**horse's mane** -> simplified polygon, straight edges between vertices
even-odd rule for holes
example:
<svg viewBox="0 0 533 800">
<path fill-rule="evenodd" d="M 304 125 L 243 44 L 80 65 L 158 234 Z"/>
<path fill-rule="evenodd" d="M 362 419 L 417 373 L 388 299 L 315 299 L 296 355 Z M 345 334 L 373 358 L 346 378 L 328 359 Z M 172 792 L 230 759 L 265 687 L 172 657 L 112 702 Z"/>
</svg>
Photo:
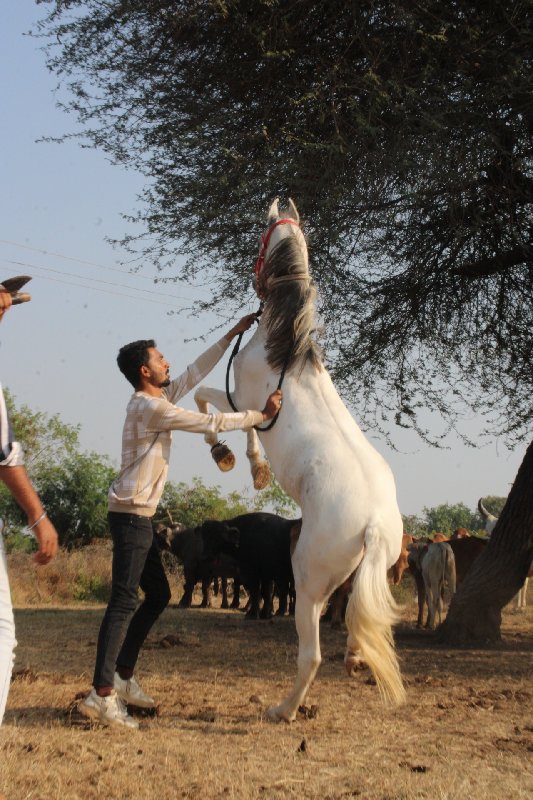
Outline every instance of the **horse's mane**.
<svg viewBox="0 0 533 800">
<path fill-rule="evenodd" d="M 316 368 L 320 368 L 322 363 L 322 354 L 318 344 L 312 339 L 312 333 L 315 327 L 315 305 L 316 291 L 309 276 L 309 281 L 297 279 L 273 285 L 268 291 L 264 313 L 267 331 L 266 351 L 269 367 L 280 372 L 286 364 L 287 371 L 299 363 L 302 370 L 307 362 Z M 269 251 L 263 270 L 263 275 L 266 285 L 269 278 L 281 277 L 286 275 L 307 273 L 307 268 L 301 249 L 295 236 L 291 235 L 284 238 Z"/>
</svg>

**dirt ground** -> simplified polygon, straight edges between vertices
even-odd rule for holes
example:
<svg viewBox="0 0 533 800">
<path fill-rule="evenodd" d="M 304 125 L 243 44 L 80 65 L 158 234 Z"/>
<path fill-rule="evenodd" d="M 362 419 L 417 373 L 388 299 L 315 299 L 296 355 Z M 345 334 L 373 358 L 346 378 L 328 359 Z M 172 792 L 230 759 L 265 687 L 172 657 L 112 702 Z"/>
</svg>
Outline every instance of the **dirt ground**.
<svg viewBox="0 0 533 800">
<path fill-rule="evenodd" d="M 323 662 L 305 705 L 294 724 L 268 722 L 264 710 L 286 694 L 295 676 L 297 643 L 293 618 L 251 622 L 235 611 L 168 608 L 153 630 L 140 658 L 138 674 L 144 688 L 159 700 L 158 715 L 142 717 L 139 731 L 108 729 L 86 723 L 76 711 L 76 702 L 89 689 L 102 607 L 24 608 L 16 610 L 17 658 L 4 726 L 0 730 L 0 788 L 9 800 L 90 800 L 207 798 L 211 800 L 301 798 L 379 800 L 525 798 L 533 797 L 533 607 L 531 603 L 525 612 L 504 610 L 503 642 L 495 648 L 452 650 L 437 645 L 430 633 L 414 629 L 415 606 L 410 603 L 404 608 L 404 622 L 396 629 L 396 641 L 408 694 L 408 705 L 395 711 L 384 708 L 367 671 L 348 679 L 343 668 L 344 633 L 322 622 L 321 635 Z"/>
</svg>

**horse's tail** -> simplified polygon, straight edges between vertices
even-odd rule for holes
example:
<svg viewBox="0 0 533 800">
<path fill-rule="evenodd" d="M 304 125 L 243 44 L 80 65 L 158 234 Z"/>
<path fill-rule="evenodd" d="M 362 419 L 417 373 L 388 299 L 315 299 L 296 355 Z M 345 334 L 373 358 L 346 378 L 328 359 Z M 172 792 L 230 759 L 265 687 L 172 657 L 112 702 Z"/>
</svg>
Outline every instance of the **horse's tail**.
<svg viewBox="0 0 533 800">
<path fill-rule="evenodd" d="M 371 669 L 380 692 L 385 701 L 395 705 L 404 704 L 406 697 L 392 636 L 392 625 L 399 620 L 399 608 L 391 594 L 387 579 L 387 549 L 378 526 L 369 526 L 365 533 L 365 552 L 361 563 L 356 571 L 351 594 L 347 606 L 345 619 L 349 636 L 349 644 L 358 648 L 361 657 Z"/>
</svg>

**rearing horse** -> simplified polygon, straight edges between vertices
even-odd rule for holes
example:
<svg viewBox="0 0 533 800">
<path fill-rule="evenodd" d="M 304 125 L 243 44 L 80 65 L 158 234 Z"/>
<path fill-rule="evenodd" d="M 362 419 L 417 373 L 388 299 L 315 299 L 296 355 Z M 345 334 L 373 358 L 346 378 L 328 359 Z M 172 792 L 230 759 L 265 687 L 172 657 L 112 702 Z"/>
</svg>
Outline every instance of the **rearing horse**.
<svg viewBox="0 0 533 800">
<path fill-rule="evenodd" d="M 278 386 L 280 372 L 284 369 L 283 404 L 276 424 L 270 430 L 247 433 L 247 452 L 256 489 L 267 483 L 268 467 L 260 455 L 259 438 L 279 483 L 302 509 L 302 528 L 292 559 L 296 592 L 296 625 L 299 639 L 298 670 L 294 687 L 280 705 L 269 709 L 271 719 L 293 720 L 310 687 L 320 663 L 319 620 L 323 604 L 332 592 L 356 569 L 346 615 L 348 633 L 345 664 L 350 675 L 362 659 L 369 664 L 384 699 L 398 705 L 406 699 L 392 639 L 392 625 L 397 619 L 397 609 L 387 582 L 387 571 L 400 556 L 403 526 L 397 503 L 394 479 L 388 465 L 367 440 L 338 395 L 322 362 L 319 350 L 312 337 L 315 321 L 315 292 L 308 269 L 307 245 L 299 224 L 299 216 L 293 201 L 281 219 L 277 199 L 271 206 L 256 269 L 258 294 L 264 299 L 264 309 L 256 332 L 234 361 L 235 389 L 231 400 L 238 409 L 261 408 L 265 398 Z M 222 411 L 231 411 L 225 392 L 200 386 L 195 395 L 199 409 L 207 413 L 209 402 Z M 218 464 L 223 469 L 231 468 L 234 458 L 231 452 Z M 215 433 L 204 436 L 213 449 L 219 443 Z"/>
</svg>

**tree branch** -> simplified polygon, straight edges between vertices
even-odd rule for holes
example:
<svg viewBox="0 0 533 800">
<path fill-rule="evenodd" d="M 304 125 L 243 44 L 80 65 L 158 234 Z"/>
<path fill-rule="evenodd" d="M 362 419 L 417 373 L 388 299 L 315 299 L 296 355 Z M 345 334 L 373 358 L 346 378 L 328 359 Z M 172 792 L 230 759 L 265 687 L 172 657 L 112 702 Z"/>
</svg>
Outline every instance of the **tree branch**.
<svg viewBox="0 0 533 800">
<path fill-rule="evenodd" d="M 486 258 L 473 262 L 468 262 L 452 270 L 453 273 L 472 279 L 487 276 L 501 272 L 526 262 L 531 262 L 532 254 L 531 246 L 523 245 L 503 253 L 498 254 L 490 258 Z"/>
</svg>

